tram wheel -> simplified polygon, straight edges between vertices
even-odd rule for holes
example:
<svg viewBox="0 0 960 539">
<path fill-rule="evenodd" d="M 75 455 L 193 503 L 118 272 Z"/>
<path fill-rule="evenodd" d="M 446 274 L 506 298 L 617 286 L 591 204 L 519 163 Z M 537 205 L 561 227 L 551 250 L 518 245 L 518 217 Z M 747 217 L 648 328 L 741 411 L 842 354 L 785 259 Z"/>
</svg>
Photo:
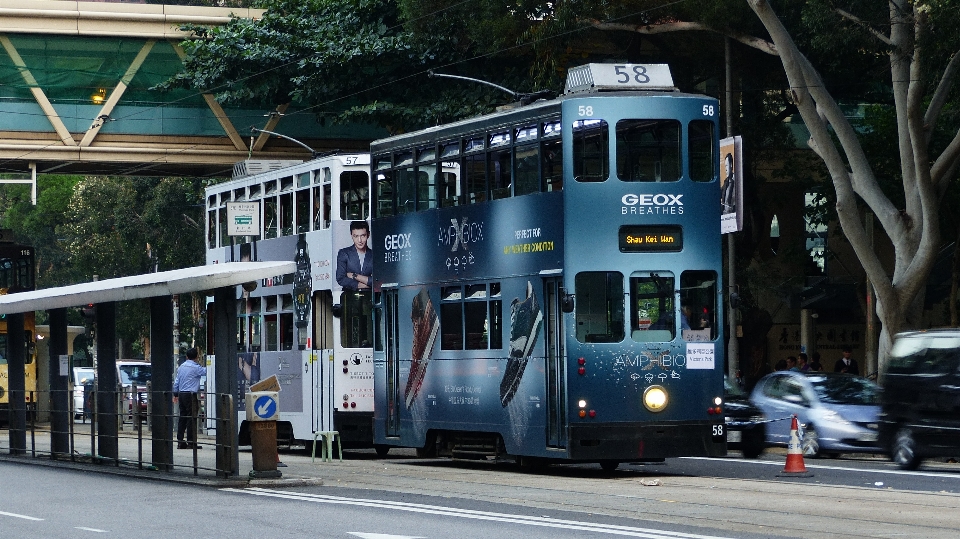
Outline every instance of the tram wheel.
<svg viewBox="0 0 960 539">
<path fill-rule="evenodd" d="M 604 460 L 599 463 L 603 471 L 610 473 L 615 471 L 619 466 L 620 462 L 613 460 Z"/>
<path fill-rule="evenodd" d="M 383 458 L 387 457 L 390 449 L 390 446 L 382 444 L 375 444 L 374 447 L 376 454 L 379 458 Z"/>
</svg>

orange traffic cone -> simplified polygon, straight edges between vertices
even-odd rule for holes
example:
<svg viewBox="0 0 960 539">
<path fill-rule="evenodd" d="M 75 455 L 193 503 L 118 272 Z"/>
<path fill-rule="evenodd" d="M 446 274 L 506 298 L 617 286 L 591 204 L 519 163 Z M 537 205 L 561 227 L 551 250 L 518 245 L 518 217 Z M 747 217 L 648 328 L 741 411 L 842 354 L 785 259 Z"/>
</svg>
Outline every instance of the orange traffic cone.
<svg viewBox="0 0 960 539">
<path fill-rule="evenodd" d="M 783 470 L 778 476 L 785 477 L 811 477 L 814 475 L 808 472 L 804 464 L 802 451 L 798 433 L 798 420 L 796 415 L 793 415 L 792 420 L 790 438 L 785 466 Z"/>
</svg>

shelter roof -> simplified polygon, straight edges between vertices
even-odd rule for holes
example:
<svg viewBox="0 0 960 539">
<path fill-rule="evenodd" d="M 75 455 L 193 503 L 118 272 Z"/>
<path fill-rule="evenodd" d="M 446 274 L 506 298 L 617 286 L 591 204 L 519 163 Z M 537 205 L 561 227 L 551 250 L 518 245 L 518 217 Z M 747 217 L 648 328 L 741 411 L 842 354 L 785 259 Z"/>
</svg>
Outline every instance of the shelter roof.
<svg viewBox="0 0 960 539">
<path fill-rule="evenodd" d="M 140 275 L 117 278 L 0 296 L 0 314 L 8 314 L 71 307 L 82 305 L 158 297 L 191 292 L 210 291 L 217 288 L 233 286 L 281 275 L 290 274 L 296 272 L 296 262 L 238 262 L 194 267 Z"/>
</svg>

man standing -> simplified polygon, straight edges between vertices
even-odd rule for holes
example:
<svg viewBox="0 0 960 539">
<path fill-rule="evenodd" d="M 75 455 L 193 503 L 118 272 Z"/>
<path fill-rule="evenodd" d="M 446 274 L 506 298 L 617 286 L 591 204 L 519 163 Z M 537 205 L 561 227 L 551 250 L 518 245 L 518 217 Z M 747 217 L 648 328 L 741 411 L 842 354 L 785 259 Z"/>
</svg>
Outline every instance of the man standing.
<svg viewBox="0 0 960 539">
<path fill-rule="evenodd" d="M 858 364 L 851 356 L 852 350 L 850 346 L 844 346 L 842 349 L 842 358 L 838 359 L 836 363 L 835 362 L 834 372 L 841 373 L 846 373 L 854 375 L 860 375 Z"/>
<path fill-rule="evenodd" d="M 369 235 L 369 226 L 366 221 L 351 221 L 350 228 L 353 245 L 340 249 L 337 256 L 336 280 L 344 289 L 353 290 L 364 290 L 370 288 L 372 269 L 372 252 L 367 246 Z"/>
<path fill-rule="evenodd" d="M 196 425 L 195 420 L 198 409 L 198 395 L 201 379 L 207 371 L 197 363 L 198 352 L 196 348 L 191 348 L 186 353 L 186 361 L 178 368 L 173 386 L 174 404 L 179 404 L 180 420 L 179 418 L 177 436 L 179 449 L 200 448 L 196 442 Z M 185 443 L 184 438 L 185 432 L 187 436 Z"/>
</svg>

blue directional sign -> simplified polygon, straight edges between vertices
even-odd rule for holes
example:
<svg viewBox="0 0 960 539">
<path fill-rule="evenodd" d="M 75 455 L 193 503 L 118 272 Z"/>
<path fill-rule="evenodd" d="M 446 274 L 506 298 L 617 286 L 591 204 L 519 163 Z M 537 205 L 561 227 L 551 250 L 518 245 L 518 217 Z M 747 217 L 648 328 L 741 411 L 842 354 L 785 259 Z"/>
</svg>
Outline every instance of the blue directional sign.
<svg viewBox="0 0 960 539">
<path fill-rule="evenodd" d="M 276 399 L 268 395 L 261 395 L 255 401 L 253 410 L 257 417 L 263 419 L 268 419 L 274 417 L 277 413 L 277 409 L 278 405 Z"/>
</svg>

